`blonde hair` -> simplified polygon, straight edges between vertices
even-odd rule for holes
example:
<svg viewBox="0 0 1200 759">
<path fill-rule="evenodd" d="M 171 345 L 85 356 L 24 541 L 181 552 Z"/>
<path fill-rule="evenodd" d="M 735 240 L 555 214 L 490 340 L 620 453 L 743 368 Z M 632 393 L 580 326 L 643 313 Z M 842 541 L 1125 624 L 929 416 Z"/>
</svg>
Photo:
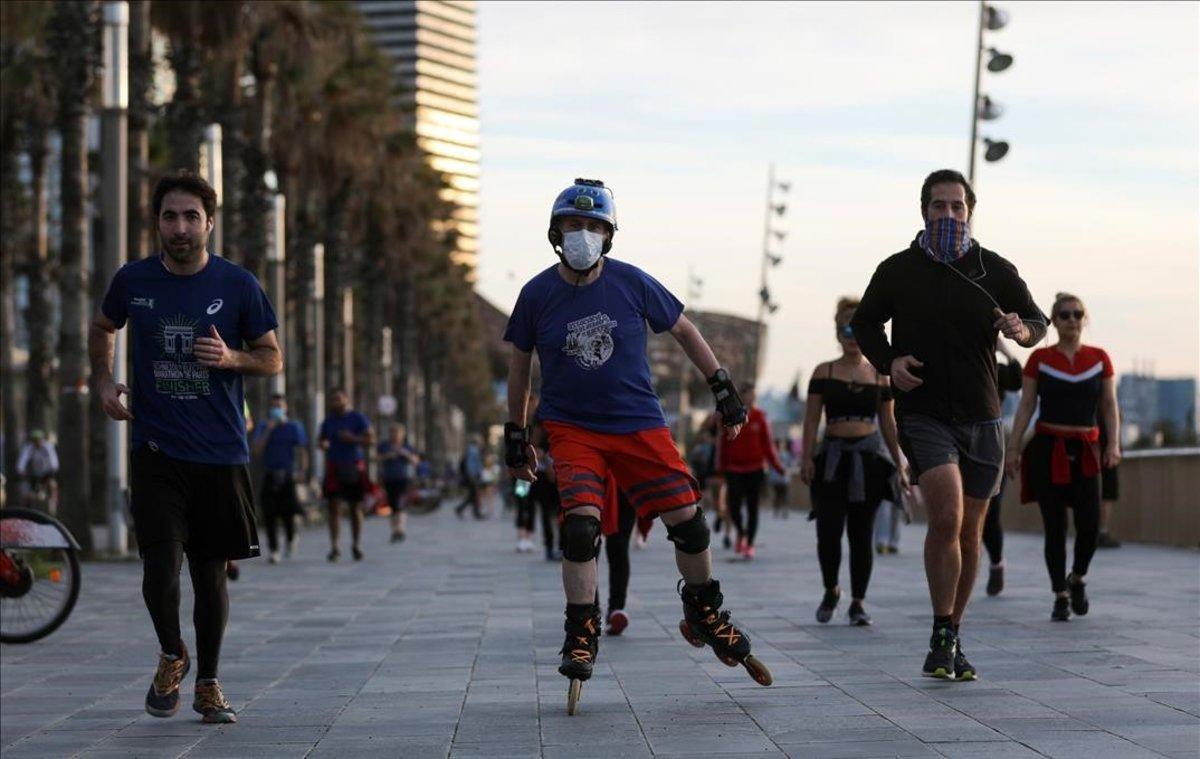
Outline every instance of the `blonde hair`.
<svg viewBox="0 0 1200 759">
<path fill-rule="evenodd" d="M 860 299 L 850 296 L 843 296 L 838 300 L 835 312 L 835 324 L 840 327 L 849 322 L 852 317 L 854 312 L 860 303 Z"/>
<path fill-rule="evenodd" d="M 1052 322 L 1056 317 L 1059 307 L 1064 303 L 1072 301 L 1078 302 L 1086 314 L 1087 309 L 1082 299 L 1072 293 L 1060 291 L 1056 293 L 1054 302 L 1051 308 L 1050 318 Z"/>
</svg>

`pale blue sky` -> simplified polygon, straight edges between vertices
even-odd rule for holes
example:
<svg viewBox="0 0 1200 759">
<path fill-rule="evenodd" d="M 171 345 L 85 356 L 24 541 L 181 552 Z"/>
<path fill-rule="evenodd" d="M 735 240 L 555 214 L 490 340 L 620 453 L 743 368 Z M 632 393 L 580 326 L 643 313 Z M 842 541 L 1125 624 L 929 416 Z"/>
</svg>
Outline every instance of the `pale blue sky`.
<svg viewBox="0 0 1200 759">
<path fill-rule="evenodd" d="M 522 283 L 555 260 L 544 236 L 550 202 L 576 176 L 601 177 L 615 190 L 620 224 L 612 255 L 643 267 L 685 299 L 689 264 L 706 280 L 697 307 L 753 316 L 756 309 L 767 163 L 792 184 L 783 265 L 771 271 L 770 286 L 782 308 L 772 317 L 764 382 L 779 388 L 837 352 L 832 333 L 833 305 L 840 294 L 860 293 L 880 259 L 906 246 L 920 225 L 917 198 L 922 177 L 935 167 L 966 169 L 977 3 L 649 3 L 481 2 L 479 12 L 483 163 L 479 289 L 500 306 L 510 308 Z M 1007 108 L 1002 119 L 983 125 L 983 133 L 1011 141 L 1009 157 L 978 168 L 976 237 L 1017 264 L 1044 309 L 1058 289 L 1078 291 L 1094 314 L 1088 341 L 1108 348 L 1120 372 L 1150 361 L 1160 375 L 1196 374 L 1200 341 L 1200 103 L 1200 12 L 1196 3 L 1000 3 L 1012 15 L 1008 28 L 986 35 L 985 44 L 1015 55 L 1015 65 L 1003 74 L 984 74 L 984 91 Z"/>
</svg>

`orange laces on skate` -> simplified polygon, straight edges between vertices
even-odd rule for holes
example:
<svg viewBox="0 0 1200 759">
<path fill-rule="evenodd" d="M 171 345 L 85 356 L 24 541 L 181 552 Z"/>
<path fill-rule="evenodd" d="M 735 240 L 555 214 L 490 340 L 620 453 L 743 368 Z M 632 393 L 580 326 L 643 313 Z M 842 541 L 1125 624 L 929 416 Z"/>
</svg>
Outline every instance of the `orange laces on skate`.
<svg viewBox="0 0 1200 759">
<path fill-rule="evenodd" d="M 729 622 L 730 612 L 726 611 L 714 614 L 710 608 L 704 608 L 709 613 L 704 622 L 714 636 L 723 640 L 731 647 L 737 644 L 742 636 L 735 626 Z"/>
<path fill-rule="evenodd" d="M 575 636 L 580 648 L 574 648 L 569 653 L 575 663 L 590 663 L 592 659 L 592 652 L 589 643 L 589 637 L 585 636 Z M 598 636 L 598 632 L 596 626 L 594 618 L 589 617 L 586 621 L 582 622 L 583 626 L 592 637 Z"/>
</svg>

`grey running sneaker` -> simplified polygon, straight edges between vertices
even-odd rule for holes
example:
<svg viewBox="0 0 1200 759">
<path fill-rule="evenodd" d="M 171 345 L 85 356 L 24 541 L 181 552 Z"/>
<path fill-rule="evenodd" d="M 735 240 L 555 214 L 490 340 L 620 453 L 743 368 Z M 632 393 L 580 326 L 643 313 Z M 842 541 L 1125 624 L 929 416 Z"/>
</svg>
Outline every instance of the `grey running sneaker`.
<svg viewBox="0 0 1200 759">
<path fill-rule="evenodd" d="M 225 697 L 219 683 L 216 679 L 202 681 L 198 680 L 195 686 L 195 696 L 193 704 L 194 711 L 201 714 L 203 722 L 224 724 L 237 722 L 236 714 Z"/>
</svg>

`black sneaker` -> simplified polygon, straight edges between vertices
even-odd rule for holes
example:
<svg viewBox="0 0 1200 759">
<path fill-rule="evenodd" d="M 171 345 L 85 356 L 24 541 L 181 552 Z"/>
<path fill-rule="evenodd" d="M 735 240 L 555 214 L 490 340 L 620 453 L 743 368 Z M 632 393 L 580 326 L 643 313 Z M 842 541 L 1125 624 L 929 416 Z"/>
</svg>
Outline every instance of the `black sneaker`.
<svg viewBox="0 0 1200 759">
<path fill-rule="evenodd" d="M 986 591 L 987 595 L 993 597 L 999 595 L 1002 591 L 1004 587 L 1004 564 L 999 565 L 994 565 L 989 568 L 988 581 L 987 580 Z"/>
<path fill-rule="evenodd" d="M 838 605 L 840 598 L 840 590 L 836 590 L 827 589 L 819 606 L 816 612 L 816 617 L 817 621 L 823 624 L 829 622 L 833 615 Z"/>
<path fill-rule="evenodd" d="M 872 624 L 872 620 L 859 601 L 852 601 L 848 611 L 849 623 L 854 626 L 868 626 Z"/>
<path fill-rule="evenodd" d="M 339 559 L 341 554 L 339 548 L 332 548 L 327 555 L 327 560 L 330 562 L 337 562 Z"/>
<path fill-rule="evenodd" d="M 1107 532 L 1100 532 L 1098 538 L 1097 547 L 1104 549 L 1115 549 L 1121 547 L 1121 542 L 1113 537 Z"/>
<path fill-rule="evenodd" d="M 163 718 L 171 717 L 178 711 L 180 700 L 180 684 L 190 669 L 190 660 L 186 646 L 181 644 L 181 656 L 173 657 L 165 653 L 160 653 L 157 669 L 145 699 L 145 710 L 152 716 Z"/>
<path fill-rule="evenodd" d="M 723 547 L 727 550 L 731 548 L 732 543 L 729 534 L 725 534 L 723 537 Z"/>
<path fill-rule="evenodd" d="M 229 581 L 237 581 L 240 576 L 240 568 L 236 561 L 228 560 L 226 563 L 226 574 Z"/>
<path fill-rule="evenodd" d="M 355 561 L 360 561 L 364 558 L 364 554 L 362 550 L 357 546 L 352 546 L 352 556 Z"/>
<path fill-rule="evenodd" d="M 1085 590 L 1087 584 L 1070 576 L 1068 579 L 1068 588 L 1070 596 L 1070 603 L 1072 612 L 1076 615 L 1083 616 L 1087 614 L 1089 610 L 1089 601 Z"/>
<path fill-rule="evenodd" d="M 923 676 L 949 680 L 955 679 L 955 661 L 957 650 L 957 637 L 951 627 L 940 627 L 934 629 L 930 644 L 930 650 L 927 656 L 922 672 Z"/>
<path fill-rule="evenodd" d="M 1052 621 L 1057 621 L 1064 622 L 1069 621 L 1071 615 L 1069 607 L 1069 600 L 1067 597 L 1057 596 L 1054 601 L 1054 605 L 1051 616 Z"/>
<path fill-rule="evenodd" d="M 391 543 L 396 543 L 405 541 L 406 534 L 402 532 L 396 532 L 391 534 Z"/>
<path fill-rule="evenodd" d="M 972 681 L 980 679 L 976 670 L 969 662 L 964 655 L 961 646 L 961 641 L 956 644 L 956 651 L 954 659 L 954 667 L 955 679 L 959 681 Z"/>
</svg>

